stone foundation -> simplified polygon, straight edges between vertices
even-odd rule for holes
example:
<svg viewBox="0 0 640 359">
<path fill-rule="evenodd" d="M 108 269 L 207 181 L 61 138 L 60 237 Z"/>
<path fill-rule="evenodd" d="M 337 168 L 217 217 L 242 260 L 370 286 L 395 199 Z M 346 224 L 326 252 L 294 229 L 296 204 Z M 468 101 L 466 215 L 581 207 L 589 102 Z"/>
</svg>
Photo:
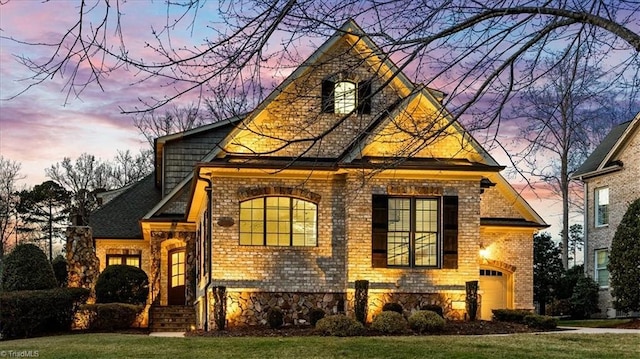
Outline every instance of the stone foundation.
<svg viewBox="0 0 640 359">
<path fill-rule="evenodd" d="M 262 292 L 242 292 L 226 291 L 226 328 L 261 325 L 268 325 L 267 314 L 270 308 L 279 307 L 284 313 L 284 325 L 306 325 L 310 324 L 309 312 L 315 308 L 321 308 L 328 315 L 343 313 L 353 316 L 353 292 L 345 293 L 314 293 Z M 443 308 L 443 313 L 447 319 L 456 320 L 464 320 L 466 313 L 464 308 L 465 302 L 465 294 L 456 292 L 442 294 L 428 293 L 409 293 L 375 292 L 370 291 L 368 297 L 368 312 L 367 321 L 371 322 L 373 318 L 381 312 L 384 304 L 392 302 L 401 304 L 407 317 L 413 312 L 419 310 L 428 305 L 437 305 Z M 209 318 L 210 328 L 217 328 L 213 316 L 215 301 L 213 294 L 209 292 Z"/>
<path fill-rule="evenodd" d="M 399 303 L 404 310 L 406 318 L 412 313 L 429 305 L 436 305 L 442 307 L 445 318 L 452 320 L 464 320 L 466 312 L 464 308 L 465 302 L 465 293 L 446 293 L 442 294 L 434 293 L 406 293 L 369 291 L 368 296 L 368 309 L 367 322 L 371 322 L 375 316 L 379 314 L 386 303 Z M 354 302 L 354 295 L 351 291 L 347 296 L 348 303 L 350 308 L 349 312 L 353 312 Z"/>
<path fill-rule="evenodd" d="M 314 308 L 322 308 L 327 315 L 336 314 L 344 310 L 345 293 L 284 293 L 262 292 L 239 292 L 227 291 L 227 312 L 226 316 L 228 328 L 258 325 L 267 325 L 267 313 L 270 308 L 279 307 L 284 313 L 284 325 L 306 325 L 310 323 L 309 312 Z M 211 328 L 216 328 L 213 318 L 214 297 L 210 292 L 209 296 L 210 310 L 209 308 Z"/>
</svg>

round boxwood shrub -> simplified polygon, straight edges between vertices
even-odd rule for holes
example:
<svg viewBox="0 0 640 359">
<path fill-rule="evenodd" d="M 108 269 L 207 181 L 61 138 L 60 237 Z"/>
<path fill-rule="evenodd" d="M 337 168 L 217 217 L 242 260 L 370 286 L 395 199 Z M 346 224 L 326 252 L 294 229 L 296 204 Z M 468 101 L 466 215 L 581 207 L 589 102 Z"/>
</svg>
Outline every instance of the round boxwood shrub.
<svg viewBox="0 0 640 359">
<path fill-rule="evenodd" d="M 275 307 L 271 308 L 267 311 L 267 322 L 270 328 L 275 329 L 281 328 L 284 322 L 284 315 L 283 311 L 279 308 Z"/>
<path fill-rule="evenodd" d="M 387 311 L 391 311 L 403 314 L 403 309 L 402 305 L 398 303 L 388 302 L 383 305 L 382 310 L 383 312 Z"/>
<path fill-rule="evenodd" d="M 4 261 L 4 268 L 2 274 L 2 284 L 5 291 L 36 290 L 51 289 L 57 287 L 57 283 L 51 265 L 43 251 L 33 244 L 19 244 L 6 257 Z"/>
<path fill-rule="evenodd" d="M 410 328 L 415 331 L 419 333 L 432 332 L 436 332 L 440 331 L 445 327 L 446 321 L 441 316 L 436 313 L 432 311 L 425 310 L 421 310 L 415 312 L 410 316 L 408 320 Z"/>
<path fill-rule="evenodd" d="M 145 305 L 148 295 L 148 278 L 145 272 L 141 269 L 133 266 L 123 265 L 112 265 L 107 267 L 99 276 L 95 288 L 97 303 L 123 303 Z"/>
<path fill-rule="evenodd" d="M 314 308 L 309 312 L 310 324 L 315 327 L 317 323 L 320 319 L 324 318 L 326 314 L 324 310 L 320 308 Z"/>
<path fill-rule="evenodd" d="M 334 336 L 344 337 L 361 335 L 364 331 L 364 326 L 359 322 L 342 314 L 328 316 L 320 320 L 316 324 L 316 329 L 322 334 Z"/>
<path fill-rule="evenodd" d="M 398 313 L 399 312 L 388 310 L 390 311 L 384 311 L 375 317 L 372 323 L 372 328 L 380 332 L 392 334 L 397 333 L 401 333 L 407 330 L 407 322 L 404 318 L 402 314 Z"/>
</svg>

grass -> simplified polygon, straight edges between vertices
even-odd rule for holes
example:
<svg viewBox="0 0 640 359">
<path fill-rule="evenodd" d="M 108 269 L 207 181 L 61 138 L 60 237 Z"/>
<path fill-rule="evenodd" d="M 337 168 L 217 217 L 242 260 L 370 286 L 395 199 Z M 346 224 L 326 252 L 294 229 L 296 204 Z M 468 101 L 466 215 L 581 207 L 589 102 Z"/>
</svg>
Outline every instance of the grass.
<svg viewBox="0 0 640 359">
<path fill-rule="evenodd" d="M 633 319 L 587 319 L 585 320 L 561 320 L 558 325 L 560 326 L 575 327 L 603 328 L 612 328 L 618 325 L 628 323 Z"/>
<path fill-rule="evenodd" d="M 17 357 L 15 353 L 37 351 L 37 358 L 170 358 L 174 359 L 206 357 L 217 358 L 297 358 L 418 358 L 422 357 L 454 359 L 487 358 L 551 358 L 572 359 L 595 358 L 601 359 L 614 358 L 640 358 L 640 336 L 631 334 L 524 334 L 504 336 L 436 336 L 339 338 L 333 337 L 258 337 L 220 338 L 191 337 L 187 338 L 164 338 L 127 334 L 76 334 L 0 342 L 0 357 Z"/>
</svg>

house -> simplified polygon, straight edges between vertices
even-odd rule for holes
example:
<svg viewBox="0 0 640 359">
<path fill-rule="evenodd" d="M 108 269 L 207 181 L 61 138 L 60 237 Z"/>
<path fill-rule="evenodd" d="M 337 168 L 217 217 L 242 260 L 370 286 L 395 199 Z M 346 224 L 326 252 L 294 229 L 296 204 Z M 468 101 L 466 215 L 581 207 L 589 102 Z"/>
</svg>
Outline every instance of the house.
<svg viewBox="0 0 640 359">
<path fill-rule="evenodd" d="M 309 310 L 318 306 L 330 313 L 353 312 L 354 281 L 369 280 L 368 300 L 369 318 L 379 312 L 386 301 L 400 302 L 407 311 L 434 304 L 441 306 L 450 318 L 465 318 L 465 281 L 479 281 L 480 316 L 490 320 L 491 308 L 533 308 L 533 234 L 547 224 L 500 175 L 502 168 L 442 106 L 443 93 L 411 82 L 351 20 L 347 22 L 250 113 L 159 139 L 155 143 L 155 172 L 100 208 L 90 219 L 101 269 L 117 262 L 140 266 L 150 276 L 150 309 L 176 305 L 193 306 L 199 329 L 215 329 L 214 312 L 217 304 L 225 304 L 228 327 L 265 323 L 266 311 L 276 305 L 284 311 L 286 323 L 306 324 Z"/>
<path fill-rule="evenodd" d="M 609 272 L 607 268 L 612 239 L 630 203 L 640 197 L 640 112 L 634 119 L 614 127 L 611 131 L 571 177 L 584 181 L 585 205 L 584 225 L 585 231 L 584 261 L 586 274 L 594 279 L 600 285 L 599 300 L 599 306 L 601 310 L 601 316 L 614 317 L 624 313 L 617 313 L 613 306 L 611 292 L 609 285 Z"/>
</svg>

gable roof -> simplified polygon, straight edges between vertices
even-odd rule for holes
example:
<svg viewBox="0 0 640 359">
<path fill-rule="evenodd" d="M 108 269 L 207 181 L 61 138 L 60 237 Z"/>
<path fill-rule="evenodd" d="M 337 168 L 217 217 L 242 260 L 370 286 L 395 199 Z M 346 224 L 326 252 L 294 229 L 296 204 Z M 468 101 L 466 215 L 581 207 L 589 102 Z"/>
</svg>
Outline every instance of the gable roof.
<svg viewBox="0 0 640 359">
<path fill-rule="evenodd" d="M 378 47 L 353 20 L 349 20 L 339 29 L 267 96 L 245 120 L 237 126 L 219 145 L 225 149 L 214 162 L 222 163 L 230 157 L 270 157 L 270 160 L 288 157 L 290 162 L 286 167 L 298 167 L 302 158 L 312 158 L 327 162 L 334 162 L 338 166 L 356 163 L 365 164 L 363 157 L 426 157 L 414 153 L 417 149 L 423 154 L 430 151 L 423 151 L 427 143 L 433 147 L 432 137 L 441 142 L 444 137 L 455 137 L 462 149 L 455 154 L 455 159 L 466 158 L 476 163 L 502 169 L 497 162 L 453 117 L 440 102 L 445 93 L 412 83 L 401 70 Z M 275 135 L 260 135 L 263 129 L 270 129 L 273 123 L 283 126 L 289 120 L 271 114 L 269 106 L 277 101 L 279 96 L 288 94 L 288 87 L 304 76 L 309 76 L 323 60 L 334 55 L 333 51 L 346 44 L 355 51 L 359 57 L 384 83 L 381 87 L 392 87 L 399 97 L 397 101 L 387 104 L 372 117 L 362 122 L 356 133 L 355 128 L 341 127 L 346 117 L 325 127 L 314 127 L 318 123 L 323 123 L 321 119 L 305 127 L 296 122 L 291 124 L 297 130 L 282 137 Z M 367 154 L 362 151 L 377 147 L 380 133 L 390 126 L 397 126 L 397 119 L 406 119 L 407 115 L 414 120 L 412 127 L 419 135 L 413 137 L 414 146 L 410 148 L 411 155 L 406 155 L 407 150 L 392 154 L 388 153 L 382 154 L 375 150 Z M 353 137 L 337 145 L 329 137 L 334 133 Z M 406 108 L 409 104 L 422 110 L 416 118 L 410 115 Z M 262 161 L 255 160 L 246 162 L 255 165 Z M 326 152 L 318 143 L 325 143 Z M 275 127 L 274 133 L 280 133 L 279 127 Z M 429 129 L 435 125 L 438 129 L 434 131 Z M 398 128 L 400 132 L 409 132 L 402 128 Z M 292 149 L 284 150 L 290 144 Z M 240 167 L 242 162 L 236 162 Z"/>
<path fill-rule="evenodd" d="M 131 186 L 116 197 L 92 213 L 89 218 L 89 223 L 92 228 L 94 238 L 135 239 L 142 239 L 142 233 L 139 221 L 150 209 L 160 201 L 162 197 L 159 189 L 154 185 L 154 174 L 149 174 L 148 176 Z"/>
<path fill-rule="evenodd" d="M 621 124 L 614 127 L 579 168 L 572 174 L 572 178 L 583 180 L 611 172 L 621 169 L 623 164 L 616 160 L 616 157 L 629 141 L 634 130 L 640 127 L 640 113 L 638 113 L 633 120 Z"/>
</svg>

